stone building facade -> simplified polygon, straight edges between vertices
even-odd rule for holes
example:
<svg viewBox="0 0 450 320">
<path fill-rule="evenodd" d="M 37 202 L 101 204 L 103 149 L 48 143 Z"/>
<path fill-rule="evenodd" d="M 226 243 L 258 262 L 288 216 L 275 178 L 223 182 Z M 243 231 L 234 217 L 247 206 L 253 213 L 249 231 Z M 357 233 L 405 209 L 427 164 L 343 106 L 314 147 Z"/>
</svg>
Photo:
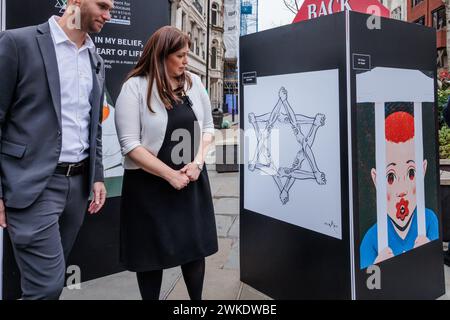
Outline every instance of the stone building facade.
<svg viewBox="0 0 450 320">
<path fill-rule="evenodd" d="M 207 37 L 207 0 L 169 0 L 171 3 L 171 25 L 176 27 L 189 35 L 192 41 L 191 50 L 189 54 L 189 62 L 188 69 L 201 77 L 203 83 L 206 84 L 206 71 Z M 210 22 L 209 71 L 208 92 L 213 108 L 217 107 L 221 108 L 223 104 L 223 81 L 224 55 L 223 34 L 224 30 L 223 9 L 223 0 L 210 0 Z"/>
</svg>

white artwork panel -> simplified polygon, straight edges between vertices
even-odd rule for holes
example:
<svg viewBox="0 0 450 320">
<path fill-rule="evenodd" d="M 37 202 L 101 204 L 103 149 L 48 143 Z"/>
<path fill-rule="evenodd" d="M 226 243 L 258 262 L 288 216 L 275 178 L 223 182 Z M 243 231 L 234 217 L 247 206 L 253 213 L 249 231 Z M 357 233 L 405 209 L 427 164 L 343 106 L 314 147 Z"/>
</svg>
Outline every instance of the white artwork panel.
<svg viewBox="0 0 450 320">
<path fill-rule="evenodd" d="M 244 86 L 244 103 L 245 107 L 244 122 L 245 135 L 244 148 L 244 208 L 276 219 L 336 238 L 342 239 L 341 213 L 341 198 L 339 108 L 339 74 L 338 69 L 262 77 L 257 77 L 257 84 Z"/>
</svg>

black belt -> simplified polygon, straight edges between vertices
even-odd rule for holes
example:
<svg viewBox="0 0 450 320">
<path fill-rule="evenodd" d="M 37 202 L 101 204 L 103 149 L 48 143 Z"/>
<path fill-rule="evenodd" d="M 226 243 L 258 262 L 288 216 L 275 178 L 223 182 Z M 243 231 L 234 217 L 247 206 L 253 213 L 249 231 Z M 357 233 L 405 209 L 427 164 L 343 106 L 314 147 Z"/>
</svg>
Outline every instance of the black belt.
<svg viewBox="0 0 450 320">
<path fill-rule="evenodd" d="M 61 174 L 69 177 L 72 176 L 83 174 L 87 169 L 88 165 L 88 160 L 86 159 L 82 161 L 77 163 L 58 163 L 57 168 L 56 166 L 55 174 Z"/>
</svg>

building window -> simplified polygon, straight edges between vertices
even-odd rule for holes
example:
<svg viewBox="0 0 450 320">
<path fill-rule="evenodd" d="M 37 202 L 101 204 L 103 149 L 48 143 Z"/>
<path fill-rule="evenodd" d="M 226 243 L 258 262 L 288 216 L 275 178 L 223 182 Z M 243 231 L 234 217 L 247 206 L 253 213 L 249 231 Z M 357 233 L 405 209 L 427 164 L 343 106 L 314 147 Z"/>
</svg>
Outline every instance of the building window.
<svg viewBox="0 0 450 320">
<path fill-rule="evenodd" d="M 181 28 L 184 33 L 186 30 L 186 14 L 183 10 L 182 12 L 182 19 L 181 24 L 182 22 Z"/>
<path fill-rule="evenodd" d="M 193 0 L 193 5 L 197 10 L 201 15 L 203 13 L 203 9 L 202 5 L 199 0 Z"/>
<path fill-rule="evenodd" d="M 421 17 L 415 21 L 414 22 L 414 23 L 422 25 L 425 25 L 425 16 L 423 16 Z"/>
<path fill-rule="evenodd" d="M 391 18 L 399 20 L 402 20 L 402 9 L 400 5 L 399 7 L 398 7 L 393 10 L 392 10 L 391 14 Z"/>
<path fill-rule="evenodd" d="M 439 7 L 436 11 L 432 12 L 432 21 L 433 25 L 432 26 L 438 30 L 443 28 L 446 27 L 446 21 L 445 6 Z"/>
<path fill-rule="evenodd" d="M 217 3 L 213 3 L 212 5 L 211 14 L 211 21 L 212 25 L 217 26 L 218 24 L 218 7 Z"/>
<path fill-rule="evenodd" d="M 198 55 L 200 54 L 199 50 L 198 39 L 199 38 L 195 38 L 195 54 Z"/>
<path fill-rule="evenodd" d="M 217 49 L 216 47 L 212 47 L 211 52 L 211 67 L 212 69 L 216 69 L 217 67 Z"/>
<path fill-rule="evenodd" d="M 193 53 L 194 51 L 194 41 L 192 39 L 192 35 L 190 31 L 188 34 L 189 39 L 191 40 L 191 44 L 190 49 Z"/>
<path fill-rule="evenodd" d="M 442 49 L 437 49 L 437 68 L 447 68 L 447 57 L 446 48 L 440 48 Z"/>
<path fill-rule="evenodd" d="M 412 7 L 416 6 L 424 0 L 412 0 L 411 4 L 412 2 Z"/>
</svg>

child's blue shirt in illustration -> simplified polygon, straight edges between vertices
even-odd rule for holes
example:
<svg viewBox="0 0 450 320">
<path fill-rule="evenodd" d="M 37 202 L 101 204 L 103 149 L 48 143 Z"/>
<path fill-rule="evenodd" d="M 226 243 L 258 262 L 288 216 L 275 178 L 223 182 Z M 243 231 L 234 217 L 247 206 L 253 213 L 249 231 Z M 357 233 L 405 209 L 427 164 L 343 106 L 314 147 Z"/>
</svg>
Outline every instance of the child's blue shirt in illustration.
<svg viewBox="0 0 450 320">
<path fill-rule="evenodd" d="M 388 245 L 395 256 L 401 254 L 414 248 L 414 244 L 418 234 L 416 209 L 414 209 L 410 230 L 404 240 L 398 235 L 394 228 L 395 228 L 393 222 L 388 217 Z M 375 223 L 366 233 L 360 245 L 360 264 L 362 270 L 373 264 L 378 255 L 377 224 Z M 438 220 L 434 212 L 426 207 L 425 211 L 426 237 L 431 241 L 435 240 L 439 238 L 439 233 Z"/>
</svg>

